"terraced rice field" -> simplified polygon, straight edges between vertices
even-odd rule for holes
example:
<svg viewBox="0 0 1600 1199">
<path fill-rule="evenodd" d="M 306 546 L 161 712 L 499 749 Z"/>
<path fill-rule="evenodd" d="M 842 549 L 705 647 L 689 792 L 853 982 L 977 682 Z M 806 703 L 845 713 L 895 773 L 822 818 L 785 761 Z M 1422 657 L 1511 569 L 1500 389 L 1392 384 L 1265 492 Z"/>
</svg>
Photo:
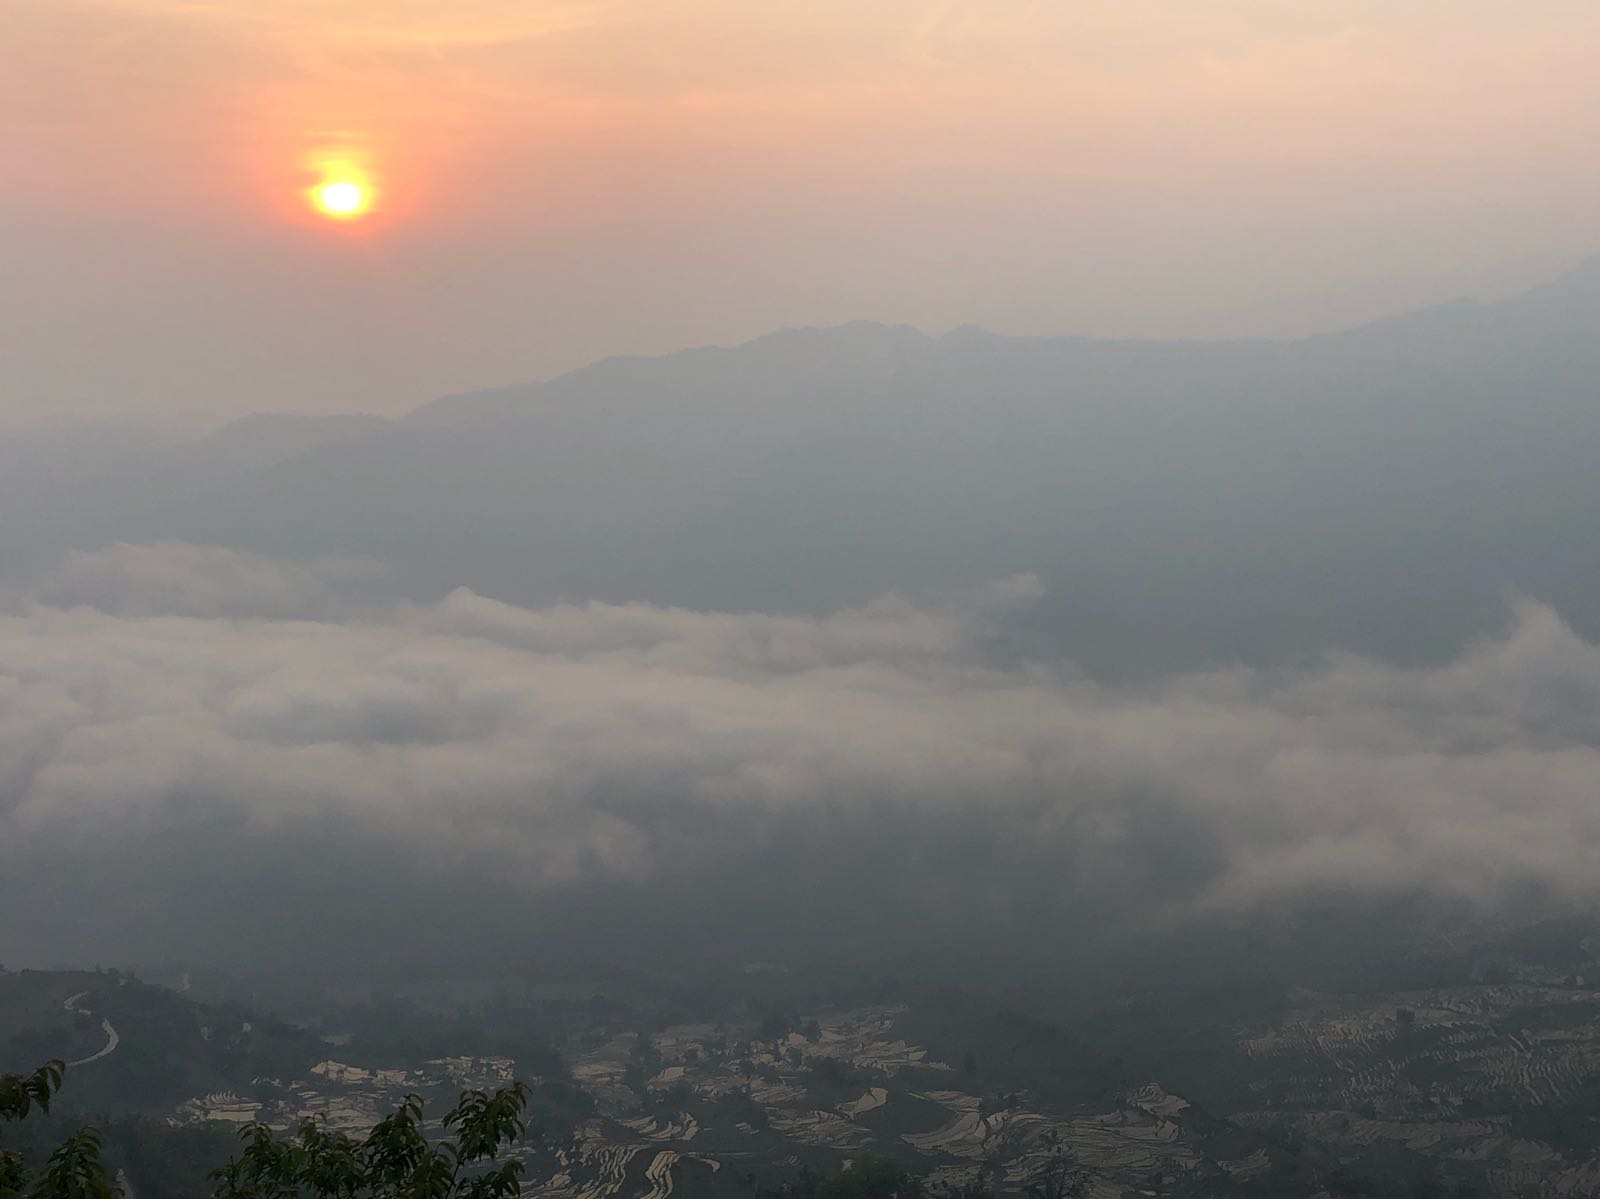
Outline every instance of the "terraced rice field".
<svg viewBox="0 0 1600 1199">
<path fill-rule="evenodd" d="M 1368 999 L 1307 996 L 1291 1016 L 1270 1027 L 1237 1029 L 1237 1043 L 1256 1078 L 1251 1087 L 1261 1106 L 1230 1115 L 1243 1125 L 1284 1131 L 1355 1154 L 1388 1147 L 1477 1168 L 1493 1194 L 1600 1195 L 1600 1160 L 1567 1161 L 1563 1149 L 1522 1131 L 1531 1112 L 1570 1112 L 1578 1125 L 1590 1121 L 1600 1083 L 1600 992 L 1580 986 L 1552 986 L 1542 981 L 1453 987 Z"/>
<path fill-rule="evenodd" d="M 569 1047 L 572 1079 L 595 1099 L 596 1115 L 553 1151 L 553 1164 L 525 1193 L 557 1199 L 660 1199 L 679 1192 L 683 1169 L 714 1170 L 758 1159 L 794 1162 L 796 1152 L 828 1152 L 839 1162 L 864 1152 L 913 1151 L 944 1177 L 972 1176 L 979 1170 L 1018 1186 L 1066 1148 L 1102 1180 L 1107 1196 L 1197 1169 L 1201 1156 L 1184 1139 L 1182 1123 L 1189 1102 L 1151 1083 L 1106 1110 L 1092 1113 L 1051 1113 L 1013 1093 L 1004 1104 L 936 1081 L 956 1077 L 948 1064 L 894 1033 L 898 1008 L 879 1008 L 837 1013 L 819 1021 L 809 1037 L 795 1032 L 767 1041 L 708 1025 L 673 1026 L 646 1037 L 636 1033 L 590 1036 Z M 321 1110 L 334 1125 L 354 1131 L 372 1122 L 421 1076 L 419 1072 L 361 1070 L 326 1061 L 296 1097 L 301 1114 Z M 501 1063 L 469 1059 L 439 1059 L 426 1074 L 429 1079 L 497 1081 Z M 707 1134 L 708 1104 L 731 1101 L 741 1117 Z M 856 1080 L 856 1086 L 831 1089 L 819 1104 L 815 1069 L 836 1062 L 827 1078 Z M 204 1107 L 220 1114 L 236 1102 L 241 1117 L 249 1100 L 220 1095 Z M 636 1070 L 640 1062 L 651 1063 L 647 1081 Z M 680 1106 L 660 1106 L 669 1093 Z M 709 1137 L 716 1150 L 699 1147 Z M 1247 1174 L 1256 1162 L 1236 1167 Z"/>
</svg>

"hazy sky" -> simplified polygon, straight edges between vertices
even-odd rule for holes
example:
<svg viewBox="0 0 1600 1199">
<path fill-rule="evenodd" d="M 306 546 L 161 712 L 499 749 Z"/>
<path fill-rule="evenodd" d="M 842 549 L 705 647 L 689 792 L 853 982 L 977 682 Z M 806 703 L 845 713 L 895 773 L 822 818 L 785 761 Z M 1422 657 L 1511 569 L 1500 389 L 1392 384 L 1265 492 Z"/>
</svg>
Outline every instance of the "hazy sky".
<svg viewBox="0 0 1600 1199">
<path fill-rule="evenodd" d="M 1600 246 L 1600 6 L 1581 0 L 723 0 L 6 0 L 0 17 L 0 424 L 173 412 L 217 418 L 252 409 L 399 411 L 440 393 L 543 376 L 605 354 L 739 340 L 779 326 L 871 318 L 939 329 L 970 321 L 1006 332 L 1205 336 L 1302 333 L 1468 292 L 1502 293 Z M 301 196 L 317 154 L 360 158 L 382 192 L 377 212 L 345 224 L 314 216 Z"/>
</svg>

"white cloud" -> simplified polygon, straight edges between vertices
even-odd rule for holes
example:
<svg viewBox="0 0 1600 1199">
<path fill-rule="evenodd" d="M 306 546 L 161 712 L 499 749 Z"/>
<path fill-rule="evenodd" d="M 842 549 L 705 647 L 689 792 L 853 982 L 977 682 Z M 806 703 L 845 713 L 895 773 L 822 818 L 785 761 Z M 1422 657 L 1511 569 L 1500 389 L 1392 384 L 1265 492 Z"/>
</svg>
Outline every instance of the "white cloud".
<svg viewBox="0 0 1600 1199">
<path fill-rule="evenodd" d="M 1600 823 L 1593 790 L 1600 764 L 1600 653 L 1539 604 L 1522 604 L 1507 634 L 1438 669 L 1402 669 L 1346 658 L 1298 675 L 1225 670 L 1119 690 L 1047 664 L 995 667 L 981 648 L 1006 606 L 1034 592 L 1027 580 L 941 608 L 890 599 L 821 619 L 591 604 L 529 611 L 460 591 L 433 605 L 342 609 L 318 574 L 225 552 L 167 545 L 79 558 L 36 600 L 0 616 L 0 879 L 0 902 L 51 879 L 109 879 L 153 900 L 107 919 L 94 885 L 59 887 L 51 914 L 6 924 L 0 954 L 104 954 L 110 929 L 126 953 L 185 952 L 228 904 L 271 905 L 261 879 L 292 879 L 301 900 L 325 910 L 395 889 L 416 897 L 489 886 L 537 923 L 584 895 L 619 889 L 673 912 L 748 889 L 748 904 L 725 920 L 802 919 L 768 883 L 837 890 L 853 877 L 885 920 L 965 908 L 977 921 L 1032 905 L 1044 915 L 1088 911 L 1137 923 L 1290 903 L 1310 895 L 1439 896 L 1490 906 L 1534 890 L 1554 899 L 1593 899 Z M 325 612 L 321 620 L 237 617 L 242 594 L 262 613 Z M 335 918 L 305 937 L 349 935 Z M 43 594 L 70 596 L 71 609 L 37 602 Z"/>
</svg>

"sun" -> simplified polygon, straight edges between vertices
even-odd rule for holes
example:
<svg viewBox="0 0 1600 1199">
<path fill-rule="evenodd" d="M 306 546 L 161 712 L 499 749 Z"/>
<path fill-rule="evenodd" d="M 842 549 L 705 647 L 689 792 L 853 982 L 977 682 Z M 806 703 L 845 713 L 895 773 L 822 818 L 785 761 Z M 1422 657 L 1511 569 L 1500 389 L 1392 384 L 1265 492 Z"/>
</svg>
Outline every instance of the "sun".
<svg viewBox="0 0 1600 1199">
<path fill-rule="evenodd" d="M 322 155 L 311 164 L 316 180 L 304 193 L 312 211 L 325 218 L 338 221 L 350 221 L 366 216 L 375 209 L 376 191 L 370 172 L 354 155 Z"/>
<path fill-rule="evenodd" d="M 335 181 L 322 184 L 316 192 L 316 203 L 324 213 L 334 217 L 348 217 L 359 215 L 367 206 L 367 193 L 360 184 L 350 181 Z"/>
<path fill-rule="evenodd" d="M 345 177 L 334 177 L 325 179 L 310 189 L 309 196 L 313 207 L 323 216 L 337 220 L 351 220 L 369 213 L 372 205 L 372 188 L 360 179 Z"/>
</svg>

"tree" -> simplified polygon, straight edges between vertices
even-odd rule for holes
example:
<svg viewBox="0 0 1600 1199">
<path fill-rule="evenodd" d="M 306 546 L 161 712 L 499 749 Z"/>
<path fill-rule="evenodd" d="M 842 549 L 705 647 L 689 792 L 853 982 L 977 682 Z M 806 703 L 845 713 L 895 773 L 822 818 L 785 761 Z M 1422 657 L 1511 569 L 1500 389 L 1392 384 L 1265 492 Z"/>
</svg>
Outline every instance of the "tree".
<svg viewBox="0 0 1600 1199">
<path fill-rule="evenodd" d="M 43 1169 L 35 1172 L 27 1165 L 21 1153 L 0 1147 L 0 1199 L 113 1199 L 121 1194 L 101 1161 L 101 1138 L 97 1130 L 85 1126 L 73 1133 L 52 1152 Z M 27 1075 L 12 1073 L 0 1074 L 0 1121 L 12 1122 L 26 1119 L 35 1110 L 47 1114 L 51 1102 L 61 1086 L 66 1068 L 62 1061 L 54 1059 Z"/>
<path fill-rule="evenodd" d="M 112 1199 L 123 1194 L 121 1188 L 116 1186 L 101 1161 L 101 1138 L 97 1129 L 83 1126 L 58 1146 L 27 1192 L 29 1199 Z"/>
<path fill-rule="evenodd" d="M 17 1121 L 27 1117 L 34 1107 L 47 1113 L 52 1098 L 60 1088 L 66 1068 L 61 1060 L 52 1060 L 28 1075 L 9 1073 L 0 1075 L 0 1120 Z"/>
<path fill-rule="evenodd" d="M 361 1141 L 326 1129 L 320 1120 L 307 1120 L 293 1136 L 280 1137 L 263 1124 L 250 1125 L 240 1133 L 247 1145 L 238 1158 L 213 1173 L 215 1199 L 512 1199 L 520 1193 L 521 1161 L 500 1159 L 502 1151 L 518 1140 L 525 1131 L 526 1086 L 520 1081 L 491 1095 L 481 1090 L 466 1090 L 440 1123 L 450 1136 L 434 1143 L 425 1135 L 422 1098 L 411 1094 Z"/>
</svg>

